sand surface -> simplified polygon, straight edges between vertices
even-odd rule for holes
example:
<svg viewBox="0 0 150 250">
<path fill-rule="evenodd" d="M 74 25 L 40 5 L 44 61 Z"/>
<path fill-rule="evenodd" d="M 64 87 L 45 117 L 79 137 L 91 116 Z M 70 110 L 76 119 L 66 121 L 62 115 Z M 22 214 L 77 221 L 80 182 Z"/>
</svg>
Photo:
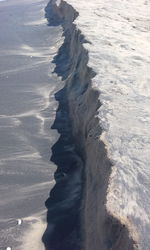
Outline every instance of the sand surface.
<svg viewBox="0 0 150 250">
<path fill-rule="evenodd" d="M 66 36 L 67 58 L 69 67 L 64 68 L 68 90 L 68 96 L 73 128 L 74 137 L 78 139 L 80 145 L 84 142 L 83 148 L 86 152 L 86 164 L 84 172 L 86 176 L 85 189 L 86 190 L 84 208 L 86 250 L 97 249 L 97 245 L 102 249 L 133 249 L 128 245 L 124 245 L 129 243 L 129 238 L 132 238 L 139 248 L 143 250 L 149 250 L 150 242 L 150 203 L 149 194 L 150 188 L 149 181 L 150 173 L 149 169 L 150 153 L 150 135 L 149 131 L 150 123 L 150 99 L 149 82 L 150 60 L 150 49 L 149 42 L 150 38 L 149 25 L 150 2 L 143 0 L 116 0 L 112 1 L 98 0 L 81 1 L 75 0 L 59 1 L 53 0 L 55 16 L 62 20 Z M 129 237 L 124 237 L 128 233 L 123 230 L 121 225 L 123 225 L 128 229 Z M 107 220 L 108 214 L 113 216 Z M 120 221 L 120 226 L 113 226 L 118 223 Z M 107 213 L 104 221 L 104 211 Z M 104 147 L 106 152 L 101 153 Z M 97 73 L 90 75 L 91 71 Z M 109 239 L 107 245 L 105 238 Z M 87 70 L 87 66 L 91 68 L 91 70 Z M 88 84 L 88 80 L 91 80 L 91 84 Z M 108 164 L 106 160 L 108 158 L 110 163 Z M 111 162 L 110 171 L 108 167 Z M 117 223 L 113 223 L 115 218 Z M 124 231 L 124 235 L 119 232 Z"/>
<path fill-rule="evenodd" d="M 51 152 L 51 147 L 57 140 L 59 136 L 56 130 L 49 130 L 55 119 L 55 112 L 58 105 L 54 97 L 54 93 L 62 87 L 61 82 L 56 75 L 52 73 L 54 66 L 51 62 L 62 42 L 61 35 L 61 27 L 47 27 L 47 21 L 44 17 L 44 9 L 48 1 L 34 0 L 19 1 L 9 0 L 0 2 L 0 28 L 1 32 L 0 39 L 0 250 L 7 249 L 8 246 L 14 249 L 39 249 L 43 249 L 41 238 L 45 228 L 44 218 L 46 217 L 46 211 L 44 203 L 49 194 L 50 188 L 54 185 L 53 174 L 56 168 L 54 164 L 49 161 Z"/>
<path fill-rule="evenodd" d="M 91 85 L 99 91 L 99 99 L 101 103 L 97 116 L 100 124 L 103 131 L 99 139 L 106 145 L 109 158 L 113 165 L 107 193 L 107 202 L 106 206 L 109 212 L 117 218 L 124 224 L 127 225 L 133 238 L 139 243 L 140 249 L 145 250 L 150 250 L 150 201 L 149 197 L 150 185 L 150 173 L 149 169 L 150 155 L 150 135 L 149 131 L 150 123 L 150 98 L 149 83 L 150 61 L 150 48 L 149 44 L 150 36 L 150 22 L 149 18 L 150 8 L 150 2 L 143 0 L 127 0 L 123 1 L 119 0 L 110 1 L 102 0 L 89 0 L 87 5 L 87 0 L 67 0 L 68 4 L 72 5 L 79 15 L 75 22 L 76 26 L 90 43 L 84 45 L 89 53 L 89 59 L 88 66 L 92 68 L 96 73 Z"/>
</svg>

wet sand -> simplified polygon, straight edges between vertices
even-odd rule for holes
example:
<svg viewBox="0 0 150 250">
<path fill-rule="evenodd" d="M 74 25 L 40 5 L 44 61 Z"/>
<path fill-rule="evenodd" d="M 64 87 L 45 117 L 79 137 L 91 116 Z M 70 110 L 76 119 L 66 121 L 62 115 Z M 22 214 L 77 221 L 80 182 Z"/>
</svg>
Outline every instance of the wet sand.
<svg viewBox="0 0 150 250">
<path fill-rule="evenodd" d="M 19 1 L 9 0 L 0 2 L 0 28 L 1 32 L 0 41 L 0 198 L 0 250 L 7 249 L 8 246 L 14 249 L 37 249 L 43 249 L 41 238 L 46 226 L 45 220 L 46 216 L 45 201 L 49 195 L 50 188 L 53 188 L 55 182 L 53 176 L 57 166 L 50 161 L 51 153 L 51 147 L 59 138 L 58 131 L 50 129 L 54 121 L 58 104 L 53 95 L 63 87 L 61 80 L 53 73 L 54 67 L 52 60 L 56 53 L 62 42 L 61 36 L 62 31 L 60 26 L 54 27 L 47 26 L 47 21 L 44 17 L 44 9 L 47 3 L 46 1 L 33 1 L 33 0 Z"/>
</svg>

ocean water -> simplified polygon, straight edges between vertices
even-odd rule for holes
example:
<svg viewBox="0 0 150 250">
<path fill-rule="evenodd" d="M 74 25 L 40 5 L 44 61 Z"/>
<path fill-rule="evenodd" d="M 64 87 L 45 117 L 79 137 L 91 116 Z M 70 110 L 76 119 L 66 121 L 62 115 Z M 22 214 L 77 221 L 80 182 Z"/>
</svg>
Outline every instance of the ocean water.
<svg viewBox="0 0 150 250">
<path fill-rule="evenodd" d="M 45 221 L 46 215 L 45 201 L 49 195 L 50 188 L 54 186 L 54 180 L 53 176 L 56 166 L 50 161 L 52 145 L 56 142 L 59 136 L 56 130 L 50 129 L 54 121 L 58 104 L 54 97 L 54 93 L 62 88 L 62 83 L 53 72 L 54 68 L 52 61 L 62 41 L 61 36 L 62 32 L 60 27 L 49 27 L 45 18 L 44 8 L 47 4 L 46 1 L 28 1 L 20 3 L 19 0 L 15 2 L 11 1 L 5 6 L 1 6 L 0 25 L 1 32 L 4 36 L 0 36 L 0 198 L 0 249 L 7 249 L 9 247 L 13 249 L 43 249 L 41 239 L 46 223 Z"/>
</svg>

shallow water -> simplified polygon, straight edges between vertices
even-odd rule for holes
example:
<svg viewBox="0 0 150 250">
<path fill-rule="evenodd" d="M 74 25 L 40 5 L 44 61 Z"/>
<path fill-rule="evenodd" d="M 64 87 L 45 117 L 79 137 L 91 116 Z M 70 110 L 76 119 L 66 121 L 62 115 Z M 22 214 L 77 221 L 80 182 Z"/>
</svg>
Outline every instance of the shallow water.
<svg viewBox="0 0 150 250">
<path fill-rule="evenodd" d="M 17 249 L 42 249 L 41 237 L 44 230 L 44 220 L 46 213 L 44 203 L 49 193 L 50 188 L 54 185 L 53 174 L 56 168 L 54 164 L 49 160 L 51 156 L 51 146 L 57 141 L 59 134 L 54 130 L 49 130 L 54 121 L 57 107 L 57 103 L 53 94 L 62 88 L 62 84 L 55 74 L 52 74 L 54 67 L 52 60 L 62 42 L 61 36 L 62 32 L 60 27 L 48 27 L 46 19 L 44 17 L 44 8 L 48 2 L 44 1 L 16 1 L 12 0 L 0 4 L 0 28 L 2 36 L 0 36 L 0 191 L 0 250 L 10 247 Z M 28 231 L 32 239 L 27 242 Z M 19 242 L 23 241 L 23 245 Z M 30 247 L 27 243 L 30 242 Z"/>
</svg>

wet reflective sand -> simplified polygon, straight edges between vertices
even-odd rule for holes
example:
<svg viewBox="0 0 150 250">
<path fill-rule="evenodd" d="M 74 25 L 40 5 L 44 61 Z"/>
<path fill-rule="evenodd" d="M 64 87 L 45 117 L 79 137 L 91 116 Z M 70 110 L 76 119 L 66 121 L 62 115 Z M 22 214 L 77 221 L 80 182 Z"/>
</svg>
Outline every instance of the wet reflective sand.
<svg viewBox="0 0 150 250">
<path fill-rule="evenodd" d="M 54 183 L 53 174 L 56 168 L 54 164 L 49 160 L 51 156 L 51 147 L 57 141 L 59 134 L 50 128 L 54 121 L 58 104 L 54 97 L 54 93 L 62 88 L 62 83 L 55 74 L 52 74 L 54 67 L 52 60 L 62 42 L 61 34 L 62 32 L 60 27 L 48 27 L 46 19 L 44 17 L 44 9 L 47 3 L 46 1 L 37 1 L 29 0 L 27 1 L 11 0 L 0 2 L 0 28 L 1 32 L 0 41 L 0 198 L 0 250 L 9 248 L 15 249 L 42 249 L 41 237 L 45 228 L 44 219 L 46 213 L 44 203 L 49 193 L 50 187 L 53 187 Z"/>
</svg>

